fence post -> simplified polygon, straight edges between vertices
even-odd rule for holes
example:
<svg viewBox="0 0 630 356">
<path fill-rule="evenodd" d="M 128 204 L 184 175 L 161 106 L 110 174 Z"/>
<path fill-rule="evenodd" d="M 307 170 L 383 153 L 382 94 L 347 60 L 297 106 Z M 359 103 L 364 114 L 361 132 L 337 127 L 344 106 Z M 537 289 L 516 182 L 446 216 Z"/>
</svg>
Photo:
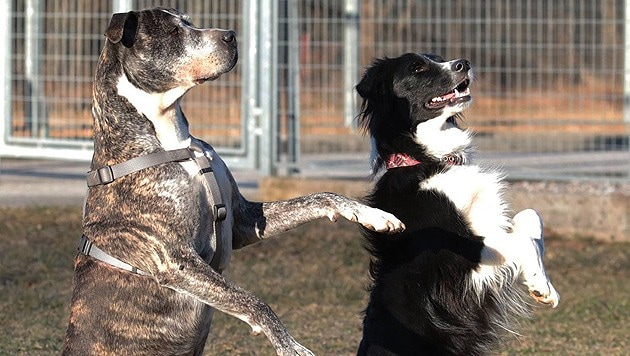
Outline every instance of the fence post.
<svg viewBox="0 0 630 356">
<path fill-rule="evenodd" d="M 258 36 L 258 55 L 256 59 L 258 61 L 259 97 L 258 105 L 260 109 L 259 126 L 260 130 L 259 143 L 259 172 L 264 176 L 276 175 L 276 168 L 274 157 L 277 150 L 277 102 L 278 98 L 277 91 L 277 46 L 278 0 L 260 0 L 258 12 L 259 19 Z"/>
<path fill-rule="evenodd" d="M 131 11 L 133 10 L 132 1 L 133 0 L 112 0 L 112 13 L 119 13 Z"/>
<path fill-rule="evenodd" d="M 624 120 L 626 124 L 630 124 L 630 0 L 624 0 L 624 19 L 625 17 L 624 26 L 624 94 L 623 98 L 624 102 Z"/>
<path fill-rule="evenodd" d="M 345 0 L 345 10 L 344 49 L 343 65 L 344 71 L 344 119 L 346 127 L 355 127 L 356 107 L 354 86 L 358 80 L 359 50 L 359 29 L 360 23 L 359 0 Z"/>
<path fill-rule="evenodd" d="M 12 102 L 12 90 L 11 86 L 12 76 L 11 64 L 12 54 L 12 47 L 11 43 L 12 33 L 12 1 L 2 1 L 0 4 L 0 51 L 6 54 L 0 58 L 0 72 L 3 73 L 3 79 L 0 87 L 0 154 L 5 153 L 10 124 L 12 120 L 11 110 Z"/>
<path fill-rule="evenodd" d="M 287 164 L 288 174 L 294 174 L 299 173 L 300 149 L 300 35 L 298 0 L 286 0 L 286 16 L 287 64 L 287 71 L 286 75 L 287 79 L 286 99 L 287 127 Z"/>
<path fill-rule="evenodd" d="M 27 105 L 25 105 L 25 121 L 24 130 L 30 130 L 32 137 L 47 137 L 49 129 L 45 103 L 45 97 L 42 87 L 42 82 L 40 77 L 41 71 L 41 34 L 43 33 L 42 24 L 43 3 L 39 0 L 26 0 L 25 23 L 25 77 L 24 96 L 27 101 Z"/>
</svg>

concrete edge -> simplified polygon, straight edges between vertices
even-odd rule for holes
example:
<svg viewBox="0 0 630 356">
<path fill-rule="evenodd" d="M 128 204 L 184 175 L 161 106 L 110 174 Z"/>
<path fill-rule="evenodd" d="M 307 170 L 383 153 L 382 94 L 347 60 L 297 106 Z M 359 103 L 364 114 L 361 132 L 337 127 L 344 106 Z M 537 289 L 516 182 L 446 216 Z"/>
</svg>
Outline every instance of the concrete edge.
<svg viewBox="0 0 630 356">
<path fill-rule="evenodd" d="M 603 191 L 586 191 L 575 187 L 576 183 L 530 184 L 522 182 L 510 182 L 506 194 L 513 211 L 517 212 L 526 208 L 532 208 L 539 212 L 545 224 L 545 234 L 550 235 L 557 235 L 569 238 L 592 238 L 602 241 L 630 241 L 630 194 L 625 190 L 611 189 Z M 352 179 L 334 179 L 287 177 L 266 177 L 259 180 L 258 198 L 263 201 L 281 200 L 316 192 L 329 191 L 355 198 L 363 197 L 370 189 L 371 184 L 368 180 Z"/>
</svg>

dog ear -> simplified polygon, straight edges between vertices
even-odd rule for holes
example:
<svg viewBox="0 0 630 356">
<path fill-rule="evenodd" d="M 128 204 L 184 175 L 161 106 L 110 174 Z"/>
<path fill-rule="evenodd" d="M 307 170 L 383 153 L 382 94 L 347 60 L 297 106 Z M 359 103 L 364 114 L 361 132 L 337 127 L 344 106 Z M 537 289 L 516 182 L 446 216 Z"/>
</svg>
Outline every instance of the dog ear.
<svg viewBox="0 0 630 356">
<path fill-rule="evenodd" d="M 132 11 L 125 13 L 117 13 L 113 15 L 105 34 L 108 40 L 114 43 L 122 42 L 123 45 L 128 48 L 132 46 L 135 40 L 138 28 L 138 17 L 136 13 Z"/>
<path fill-rule="evenodd" d="M 377 59 L 372 64 L 365 72 L 360 82 L 357 84 L 356 89 L 358 93 L 363 99 L 367 99 L 375 94 L 381 93 L 382 94 L 385 88 L 384 79 L 386 76 L 386 68 L 385 64 L 387 59 Z"/>
<path fill-rule="evenodd" d="M 364 99 L 369 98 L 370 94 L 374 90 L 376 81 L 374 73 L 370 73 L 375 69 L 370 67 L 365 73 L 360 82 L 355 87 L 358 94 Z"/>
</svg>

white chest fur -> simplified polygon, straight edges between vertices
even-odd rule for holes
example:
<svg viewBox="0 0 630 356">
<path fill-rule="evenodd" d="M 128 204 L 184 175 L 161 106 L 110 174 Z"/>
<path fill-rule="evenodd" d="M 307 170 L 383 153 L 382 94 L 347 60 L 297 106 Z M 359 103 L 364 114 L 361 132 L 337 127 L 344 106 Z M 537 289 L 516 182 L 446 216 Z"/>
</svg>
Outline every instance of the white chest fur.
<svg viewBox="0 0 630 356">
<path fill-rule="evenodd" d="M 478 166 L 466 165 L 464 166 L 454 166 L 442 173 L 437 174 L 427 180 L 422 182 L 420 188 L 439 191 L 447 196 L 466 219 L 474 233 L 479 236 L 492 236 L 503 233 L 511 225 L 507 213 L 508 207 L 503 198 L 503 191 L 504 187 L 501 174 L 496 172 L 485 172 Z"/>
<path fill-rule="evenodd" d="M 157 138 L 164 150 L 172 150 L 190 147 L 192 138 L 189 132 L 188 125 L 180 108 L 179 101 L 189 88 L 185 87 L 177 87 L 164 93 L 149 93 L 142 90 L 133 85 L 123 73 L 119 78 L 117 86 L 117 93 L 129 101 L 139 113 L 145 116 L 153 124 Z M 227 167 L 214 150 L 207 149 L 203 152 L 194 152 L 199 157 L 205 155 L 211 159 L 213 172 L 208 174 L 214 174 L 221 193 L 223 202 L 228 210 L 232 211 L 231 200 L 233 187 Z M 218 234 L 210 232 L 210 246 L 215 252 L 218 245 L 221 250 L 220 268 L 225 269 L 229 262 L 232 248 L 230 235 L 233 223 L 233 215 L 229 213 L 227 217 L 220 225 L 222 232 L 222 243 L 218 244 L 216 240 Z M 153 183 L 163 185 L 159 190 L 162 197 L 170 198 L 175 206 L 181 202 L 176 195 L 171 196 L 170 192 L 175 190 L 168 184 L 180 184 L 182 182 L 166 181 L 161 183 Z M 199 174 L 200 167 L 194 160 L 179 162 L 191 177 L 203 181 L 203 176 Z M 204 199 L 212 198 L 210 192 L 206 190 Z"/>
</svg>

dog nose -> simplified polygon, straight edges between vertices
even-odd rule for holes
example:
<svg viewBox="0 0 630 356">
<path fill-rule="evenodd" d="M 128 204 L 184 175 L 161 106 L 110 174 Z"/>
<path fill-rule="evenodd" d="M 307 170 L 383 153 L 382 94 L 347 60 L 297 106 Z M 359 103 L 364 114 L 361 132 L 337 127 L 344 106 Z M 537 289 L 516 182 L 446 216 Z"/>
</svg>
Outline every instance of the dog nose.
<svg viewBox="0 0 630 356">
<path fill-rule="evenodd" d="M 470 70 L 470 63 L 469 61 L 464 59 L 462 59 L 455 61 L 452 65 L 452 70 L 458 72 L 462 72 Z"/>
<path fill-rule="evenodd" d="M 227 31 L 227 33 L 222 36 L 221 39 L 222 41 L 226 43 L 230 43 L 234 41 L 236 35 L 234 31 Z"/>
</svg>

